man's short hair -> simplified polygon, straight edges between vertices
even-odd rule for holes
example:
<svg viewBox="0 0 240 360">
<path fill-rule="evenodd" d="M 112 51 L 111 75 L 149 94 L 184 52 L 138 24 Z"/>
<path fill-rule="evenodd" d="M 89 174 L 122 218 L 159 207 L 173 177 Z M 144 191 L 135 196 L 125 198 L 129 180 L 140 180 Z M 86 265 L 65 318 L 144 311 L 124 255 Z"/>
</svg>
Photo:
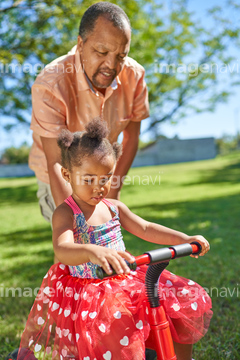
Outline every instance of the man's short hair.
<svg viewBox="0 0 240 360">
<path fill-rule="evenodd" d="M 83 40 L 86 41 L 88 36 L 94 29 L 96 21 L 100 16 L 102 16 L 111 22 L 115 27 L 121 29 L 119 30 L 124 30 L 126 27 L 126 21 L 131 29 L 130 21 L 123 9 L 116 5 L 108 2 L 103 2 L 99 2 L 94 4 L 87 9 L 83 15 L 80 23 L 79 30 L 79 34 Z"/>
</svg>

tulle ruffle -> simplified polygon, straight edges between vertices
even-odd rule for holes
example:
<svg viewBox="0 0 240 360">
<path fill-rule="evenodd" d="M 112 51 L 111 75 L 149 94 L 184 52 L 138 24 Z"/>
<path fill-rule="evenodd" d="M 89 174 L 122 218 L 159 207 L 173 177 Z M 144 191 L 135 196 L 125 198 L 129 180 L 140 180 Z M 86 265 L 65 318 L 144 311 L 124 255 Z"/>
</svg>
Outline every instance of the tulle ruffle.
<svg viewBox="0 0 240 360">
<path fill-rule="evenodd" d="M 30 349 L 28 355 L 19 356 L 17 360 L 31 360 L 35 359 L 54 360 L 112 360 L 116 359 L 133 360 L 145 359 L 145 342 L 149 335 L 150 327 L 148 321 L 148 311 L 145 290 L 145 280 L 146 266 L 140 267 L 129 275 L 123 275 L 102 280 L 77 278 L 70 275 L 68 266 L 59 263 L 52 266 L 44 278 L 40 290 L 29 315 L 26 326 L 21 339 L 21 349 Z M 164 270 L 159 283 L 159 292 L 162 297 L 162 302 L 165 309 L 174 341 L 182 343 L 193 343 L 199 340 L 207 331 L 212 314 L 211 310 L 211 300 L 203 288 L 191 280 L 182 278 Z"/>
</svg>

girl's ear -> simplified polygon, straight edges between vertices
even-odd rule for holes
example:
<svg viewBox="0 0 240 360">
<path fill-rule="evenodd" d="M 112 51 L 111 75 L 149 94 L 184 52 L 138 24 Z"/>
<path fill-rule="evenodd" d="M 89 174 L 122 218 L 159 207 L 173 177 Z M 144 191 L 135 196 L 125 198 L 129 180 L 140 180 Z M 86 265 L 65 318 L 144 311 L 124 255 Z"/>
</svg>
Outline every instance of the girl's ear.
<svg viewBox="0 0 240 360">
<path fill-rule="evenodd" d="M 70 180 L 70 174 L 69 170 L 64 168 L 63 166 L 61 169 L 61 174 L 65 181 L 69 182 Z"/>
</svg>

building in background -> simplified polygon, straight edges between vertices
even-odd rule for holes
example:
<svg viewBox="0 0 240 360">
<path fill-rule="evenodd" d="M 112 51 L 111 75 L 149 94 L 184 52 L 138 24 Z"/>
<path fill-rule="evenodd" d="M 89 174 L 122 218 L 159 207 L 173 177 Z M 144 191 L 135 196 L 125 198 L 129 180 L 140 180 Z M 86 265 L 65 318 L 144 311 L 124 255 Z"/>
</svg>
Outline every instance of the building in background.
<svg viewBox="0 0 240 360">
<path fill-rule="evenodd" d="M 134 167 L 149 166 L 165 164 L 194 161 L 210 159 L 215 158 L 217 154 L 217 150 L 214 137 L 207 137 L 209 138 L 190 139 L 182 140 L 177 138 L 169 139 L 159 139 L 142 149 L 138 150 L 137 154 L 135 158 L 132 166 Z"/>
</svg>

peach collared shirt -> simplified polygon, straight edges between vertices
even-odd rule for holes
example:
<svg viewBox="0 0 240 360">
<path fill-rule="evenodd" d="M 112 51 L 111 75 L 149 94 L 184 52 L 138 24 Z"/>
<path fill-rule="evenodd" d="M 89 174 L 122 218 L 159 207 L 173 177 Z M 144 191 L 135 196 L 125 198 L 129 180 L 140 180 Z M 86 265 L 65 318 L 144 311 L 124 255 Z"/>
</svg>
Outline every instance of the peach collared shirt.
<svg viewBox="0 0 240 360">
<path fill-rule="evenodd" d="M 31 128 L 33 131 L 33 143 L 29 158 L 29 167 L 34 170 L 37 178 L 45 183 L 49 183 L 46 158 L 42 146 L 41 137 L 52 138 L 57 138 L 62 129 L 66 128 L 73 132 L 84 130 L 86 124 L 95 117 L 100 117 L 107 122 L 109 130 L 109 139 L 112 143 L 117 140 L 118 136 L 126 127 L 130 121 L 141 121 L 149 116 L 149 108 L 147 87 L 144 78 L 145 71 L 143 67 L 134 60 L 128 57 L 126 59 L 122 70 L 110 86 L 106 89 L 105 96 L 98 92 L 94 91 L 83 70 L 81 65 L 79 52 L 77 51 L 75 46 L 68 54 L 58 58 L 44 68 L 37 78 L 32 88 L 32 115 Z"/>
</svg>

